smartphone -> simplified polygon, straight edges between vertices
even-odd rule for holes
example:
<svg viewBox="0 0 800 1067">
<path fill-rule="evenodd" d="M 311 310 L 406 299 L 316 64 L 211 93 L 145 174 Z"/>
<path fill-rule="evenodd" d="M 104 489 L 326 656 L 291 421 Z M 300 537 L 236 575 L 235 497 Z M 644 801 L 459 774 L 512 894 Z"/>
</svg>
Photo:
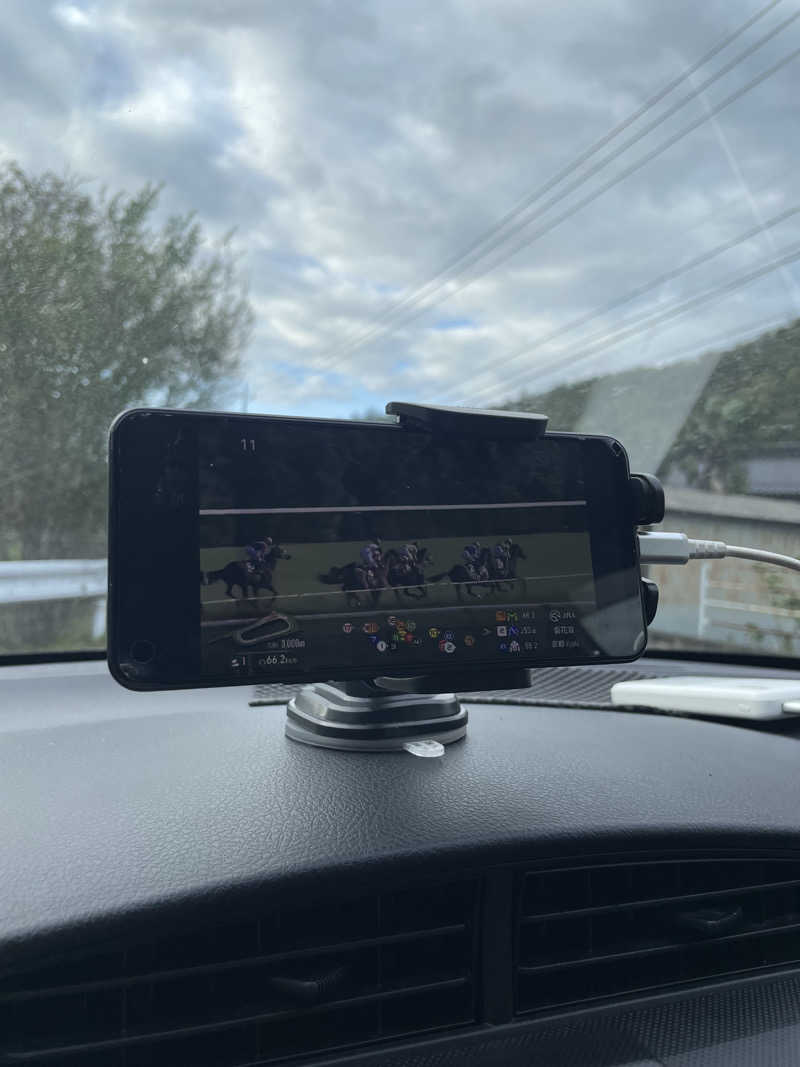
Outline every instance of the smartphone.
<svg viewBox="0 0 800 1067">
<path fill-rule="evenodd" d="M 613 438 L 560 433 L 509 439 L 462 432 L 433 433 L 388 421 L 367 422 L 139 409 L 118 417 L 110 437 L 109 602 L 108 659 L 113 677 L 131 689 L 154 689 L 439 673 L 478 674 L 489 669 L 630 661 L 641 654 L 646 644 L 634 511 L 626 450 Z"/>
</svg>

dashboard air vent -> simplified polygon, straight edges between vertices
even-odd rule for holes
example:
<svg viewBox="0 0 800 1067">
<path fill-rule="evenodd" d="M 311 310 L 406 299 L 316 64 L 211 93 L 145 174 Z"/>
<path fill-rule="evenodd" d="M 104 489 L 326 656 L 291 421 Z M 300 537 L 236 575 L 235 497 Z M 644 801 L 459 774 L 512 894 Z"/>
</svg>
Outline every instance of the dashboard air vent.
<svg viewBox="0 0 800 1067">
<path fill-rule="evenodd" d="M 764 969 L 800 961 L 800 861 L 719 858 L 656 861 L 526 872 L 518 882 L 515 975 L 516 1010 L 519 1014 Z"/>
<path fill-rule="evenodd" d="M 319 900 L 307 908 L 282 909 L 170 935 L 51 960 L 30 969 L 0 976 L 0 1064 L 96 1064 L 105 1067 L 200 1067 L 268 1063 L 290 1056 L 357 1046 L 389 1038 L 462 1025 L 475 1019 L 477 882 L 462 882 L 387 891 L 357 899 Z"/>
</svg>

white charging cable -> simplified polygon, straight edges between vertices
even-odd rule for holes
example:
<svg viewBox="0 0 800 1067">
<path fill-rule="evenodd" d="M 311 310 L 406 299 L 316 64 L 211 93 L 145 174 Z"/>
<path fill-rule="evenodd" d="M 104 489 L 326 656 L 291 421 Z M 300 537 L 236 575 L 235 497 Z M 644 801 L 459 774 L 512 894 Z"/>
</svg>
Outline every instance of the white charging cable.
<svg viewBox="0 0 800 1067">
<path fill-rule="evenodd" d="M 800 572 L 800 559 L 777 553 L 752 548 L 728 545 L 721 541 L 689 539 L 685 533 L 657 532 L 638 533 L 640 560 L 641 564 L 684 564 L 694 559 L 717 559 L 732 557 L 785 567 Z"/>
</svg>

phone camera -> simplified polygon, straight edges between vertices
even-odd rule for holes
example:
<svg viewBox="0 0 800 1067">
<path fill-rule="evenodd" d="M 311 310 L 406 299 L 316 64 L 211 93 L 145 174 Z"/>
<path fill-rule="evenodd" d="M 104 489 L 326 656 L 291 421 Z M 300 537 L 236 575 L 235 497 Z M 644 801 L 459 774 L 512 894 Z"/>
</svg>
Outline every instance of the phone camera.
<svg viewBox="0 0 800 1067">
<path fill-rule="evenodd" d="M 146 664 L 152 661 L 155 655 L 156 649 L 155 645 L 150 640 L 137 640 L 132 643 L 130 651 L 131 659 L 138 664 Z"/>
</svg>

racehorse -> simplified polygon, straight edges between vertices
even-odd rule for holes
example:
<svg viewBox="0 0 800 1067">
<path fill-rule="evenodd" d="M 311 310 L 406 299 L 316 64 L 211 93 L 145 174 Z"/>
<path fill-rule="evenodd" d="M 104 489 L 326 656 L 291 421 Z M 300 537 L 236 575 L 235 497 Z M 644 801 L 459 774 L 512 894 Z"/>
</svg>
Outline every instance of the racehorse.
<svg viewBox="0 0 800 1067">
<path fill-rule="evenodd" d="M 491 551 L 488 547 L 484 547 L 479 554 L 476 564 L 475 571 L 479 577 L 473 576 L 464 563 L 457 563 L 447 571 L 431 576 L 427 580 L 429 585 L 447 578 L 455 585 L 458 599 L 462 601 L 462 591 L 465 587 L 469 596 L 480 597 L 479 589 L 490 587 L 497 583 L 492 583 L 490 579 Z"/>
<path fill-rule="evenodd" d="M 510 579 L 516 578 L 516 568 L 518 560 L 527 560 L 527 556 L 520 544 L 513 541 L 509 548 L 509 557 L 506 572 L 506 577 Z"/>
<path fill-rule="evenodd" d="M 424 599 L 427 595 L 426 580 L 423 568 L 433 562 L 427 548 L 417 546 L 416 563 L 412 563 L 408 558 L 404 559 L 396 549 L 390 549 L 386 552 L 384 557 L 387 567 L 387 581 L 389 586 L 394 587 L 395 595 L 398 602 L 402 599 L 402 594 L 413 599 Z"/>
<path fill-rule="evenodd" d="M 506 578 L 513 588 L 513 585 L 516 580 L 516 568 L 517 560 L 522 559 L 527 559 L 522 545 L 513 541 L 509 546 L 509 558 L 506 567 Z M 525 587 L 525 578 L 520 578 L 521 581 Z"/>
<path fill-rule="evenodd" d="M 492 587 L 499 592 L 504 584 L 513 589 L 516 578 L 517 562 L 528 558 L 520 544 L 513 542 L 508 546 L 508 553 L 504 560 L 494 556 L 492 577 L 496 579 Z"/>
<path fill-rule="evenodd" d="M 318 575 L 318 580 L 324 584 L 341 585 L 348 607 L 361 607 L 360 594 L 367 593 L 372 606 L 377 608 L 382 590 L 387 585 L 387 571 L 386 564 L 376 568 L 367 568 L 362 563 L 353 562 L 340 566 L 332 566 L 327 573 Z"/>
<path fill-rule="evenodd" d="M 228 562 L 221 570 L 201 572 L 201 583 L 209 585 L 222 580 L 226 583 L 226 595 L 235 598 L 234 587 L 241 586 L 242 598 L 248 598 L 250 588 L 255 598 L 260 588 L 268 589 L 274 598 L 279 595 L 273 583 L 273 577 L 278 561 L 291 559 L 290 554 L 279 545 L 273 545 L 256 568 L 250 571 L 246 562 L 237 560 Z"/>
</svg>

